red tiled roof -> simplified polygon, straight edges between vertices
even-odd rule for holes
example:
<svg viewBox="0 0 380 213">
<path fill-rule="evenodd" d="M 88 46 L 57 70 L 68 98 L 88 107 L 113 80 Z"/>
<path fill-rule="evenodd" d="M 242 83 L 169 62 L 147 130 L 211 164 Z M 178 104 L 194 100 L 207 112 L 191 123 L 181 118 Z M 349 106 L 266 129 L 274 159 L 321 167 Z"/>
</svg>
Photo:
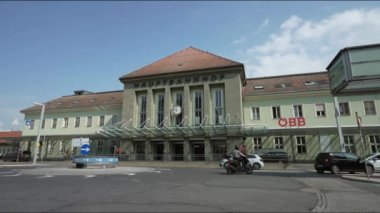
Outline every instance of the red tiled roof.
<svg viewBox="0 0 380 213">
<path fill-rule="evenodd" d="M 143 67 L 135 71 L 120 77 L 120 80 L 127 79 L 149 76 L 155 75 L 166 74 L 199 70 L 219 68 L 228 67 L 239 66 L 243 67 L 243 64 L 238 62 L 233 61 L 216 55 L 193 47 L 189 47 L 157 61 L 153 63 Z"/>
<path fill-rule="evenodd" d="M 319 72 L 315 73 L 307 73 L 291 75 L 277 76 L 268 77 L 247 79 L 247 83 L 243 90 L 243 96 L 248 96 L 268 94 L 277 94 L 295 92 L 309 91 L 318 90 L 329 90 L 329 81 L 327 72 Z"/>
<path fill-rule="evenodd" d="M 80 95 L 65 96 L 49 101 L 45 103 L 45 111 L 53 110 L 76 109 L 92 107 L 102 108 L 111 106 L 116 105 L 122 105 L 123 101 L 123 91 L 121 90 L 119 91 L 115 91 L 96 93 L 84 93 Z M 21 110 L 22 113 L 41 111 L 41 106 L 34 106 L 32 107 Z"/>
<path fill-rule="evenodd" d="M 21 137 L 22 133 L 21 131 L 3 131 L 5 132 L 0 132 L 0 138 L 16 138 Z"/>
</svg>

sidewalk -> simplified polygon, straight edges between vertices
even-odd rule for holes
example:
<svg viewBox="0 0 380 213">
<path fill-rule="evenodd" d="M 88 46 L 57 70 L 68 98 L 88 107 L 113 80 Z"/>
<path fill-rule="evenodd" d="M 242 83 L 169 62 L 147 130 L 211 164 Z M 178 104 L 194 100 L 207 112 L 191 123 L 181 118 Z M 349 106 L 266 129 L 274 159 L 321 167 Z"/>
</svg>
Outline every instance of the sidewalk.
<svg viewBox="0 0 380 213">
<path fill-rule="evenodd" d="M 369 179 L 365 173 L 349 174 L 343 174 L 342 173 L 341 178 L 354 181 L 363 182 L 375 183 L 380 184 L 380 173 L 378 172 L 376 173 L 375 173 L 371 176 L 369 176 Z"/>
</svg>

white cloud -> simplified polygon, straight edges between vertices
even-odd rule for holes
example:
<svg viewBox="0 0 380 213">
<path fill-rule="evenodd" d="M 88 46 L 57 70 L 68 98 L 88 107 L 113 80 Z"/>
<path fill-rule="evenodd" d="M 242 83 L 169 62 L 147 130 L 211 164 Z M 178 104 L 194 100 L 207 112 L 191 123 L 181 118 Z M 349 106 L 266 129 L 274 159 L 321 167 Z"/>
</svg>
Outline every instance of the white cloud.
<svg viewBox="0 0 380 213">
<path fill-rule="evenodd" d="M 240 44 L 245 42 L 246 40 L 246 38 L 239 38 L 241 39 L 237 39 L 232 42 L 234 44 Z"/>
<path fill-rule="evenodd" d="M 12 122 L 13 127 L 14 126 L 18 126 L 19 125 L 19 121 L 16 117 Z"/>
<path fill-rule="evenodd" d="M 373 9 L 358 9 L 345 11 L 340 13 L 336 13 L 322 20 L 315 21 L 303 19 L 294 15 L 283 22 L 276 33 L 270 35 L 267 41 L 261 44 L 248 48 L 244 59 L 246 68 L 247 76 L 251 77 L 311 72 L 323 71 L 340 49 L 350 46 L 360 45 L 380 42 L 380 7 Z"/>
<path fill-rule="evenodd" d="M 267 26 L 268 26 L 268 25 L 270 21 L 267 17 L 262 23 L 259 28 L 259 30 L 261 30 Z"/>
</svg>

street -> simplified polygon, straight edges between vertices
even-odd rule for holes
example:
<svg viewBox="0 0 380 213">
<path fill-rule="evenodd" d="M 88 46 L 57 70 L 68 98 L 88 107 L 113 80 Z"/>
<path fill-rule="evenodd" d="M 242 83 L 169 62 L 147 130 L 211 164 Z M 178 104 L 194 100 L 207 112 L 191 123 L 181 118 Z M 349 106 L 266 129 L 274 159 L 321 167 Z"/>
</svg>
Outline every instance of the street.
<svg viewBox="0 0 380 213">
<path fill-rule="evenodd" d="M 218 168 L 153 168 L 133 167 L 100 169 L 49 168 L 19 167 L 0 167 L 0 204 L 2 212 L 124 212 L 130 211 L 135 212 L 312 212 L 379 212 L 380 189 L 379 184 L 361 183 L 345 180 L 327 173 L 322 175 L 309 171 L 264 170 L 256 171 L 251 175 L 243 174 L 227 175 L 224 169 Z"/>
</svg>

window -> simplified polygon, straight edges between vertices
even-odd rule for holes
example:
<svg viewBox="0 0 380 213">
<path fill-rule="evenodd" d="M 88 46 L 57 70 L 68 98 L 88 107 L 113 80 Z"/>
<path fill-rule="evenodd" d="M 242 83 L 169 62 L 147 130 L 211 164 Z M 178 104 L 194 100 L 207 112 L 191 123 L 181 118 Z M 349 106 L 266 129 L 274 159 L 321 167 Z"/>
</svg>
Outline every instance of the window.
<svg viewBox="0 0 380 213">
<path fill-rule="evenodd" d="M 341 117 L 342 116 L 349 116 L 350 114 L 349 103 L 347 102 L 343 102 L 345 103 L 339 103 L 339 108 Z"/>
<path fill-rule="evenodd" d="M 110 153 L 112 154 L 116 154 L 116 149 L 117 151 L 116 147 L 117 149 L 117 141 L 113 141 L 115 140 L 111 141 L 111 146 L 109 147 L 110 149 Z"/>
<path fill-rule="evenodd" d="M 252 119 L 255 120 L 260 120 L 260 108 L 258 107 L 253 107 L 251 108 L 252 112 Z"/>
<path fill-rule="evenodd" d="M 255 137 L 254 136 L 253 141 L 254 150 L 262 149 L 262 142 L 261 137 Z"/>
<path fill-rule="evenodd" d="M 143 96 L 141 96 L 140 101 L 140 108 L 139 106 L 140 114 L 139 112 L 140 116 L 140 128 L 143 128 L 146 122 L 146 117 L 147 101 L 147 96 L 145 95 Z"/>
<path fill-rule="evenodd" d="M 103 150 L 104 142 L 102 141 L 98 141 L 97 144 L 97 149 L 96 150 L 97 154 L 99 154 L 103 152 Z"/>
<path fill-rule="evenodd" d="M 365 113 L 365 115 L 376 115 L 376 110 L 374 101 L 363 101 L 364 105 Z"/>
<path fill-rule="evenodd" d="M 306 148 L 306 141 L 305 136 L 297 136 L 296 139 L 297 149 L 297 153 L 301 154 L 305 154 L 307 153 Z"/>
<path fill-rule="evenodd" d="M 183 94 L 181 93 L 176 93 L 175 96 L 175 104 L 181 107 L 182 111 L 181 114 L 180 114 L 175 117 L 175 121 L 176 125 L 180 125 L 182 121 L 183 117 L 183 103 L 182 105 L 183 99 Z"/>
<path fill-rule="evenodd" d="M 283 149 L 284 147 L 283 137 L 274 137 L 274 148 L 277 149 Z"/>
<path fill-rule="evenodd" d="M 49 154 L 53 153 L 54 148 L 53 143 L 52 141 L 48 141 L 47 143 L 48 147 L 47 145 L 47 150 Z"/>
<path fill-rule="evenodd" d="M 80 117 L 76 117 L 75 120 L 75 126 L 73 127 L 79 127 L 80 123 Z"/>
<path fill-rule="evenodd" d="M 224 116 L 224 91 L 221 89 L 217 89 L 219 90 L 215 90 L 214 94 L 214 98 L 215 110 L 214 108 L 215 123 L 216 125 L 223 124 L 224 120 L 223 118 Z"/>
<path fill-rule="evenodd" d="M 273 119 L 277 119 L 281 118 L 281 115 L 280 106 L 273 106 L 272 109 L 272 115 Z"/>
<path fill-rule="evenodd" d="M 41 127 L 43 130 L 45 127 L 45 119 L 43 119 Z"/>
<path fill-rule="evenodd" d="M 105 122 L 105 115 L 101 115 L 99 119 L 99 126 L 104 126 Z"/>
<path fill-rule="evenodd" d="M 350 153 L 354 153 L 355 154 L 356 152 L 354 140 L 354 136 L 344 136 L 344 138 L 345 148 L 346 152 Z"/>
<path fill-rule="evenodd" d="M 63 127 L 65 128 L 69 127 L 68 126 L 69 121 L 68 123 L 69 119 L 68 117 L 67 117 L 65 117 L 63 121 Z"/>
<path fill-rule="evenodd" d="M 369 135 L 369 139 L 371 147 L 371 149 L 372 153 L 376 153 L 380 152 L 380 135 Z"/>
<path fill-rule="evenodd" d="M 203 104 L 202 95 L 202 91 L 195 91 L 194 94 L 194 115 L 195 113 L 194 120 L 194 124 L 196 125 L 200 125 L 202 121 L 203 117 Z"/>
<path fill-rule="evenodd" d="M 29 129 L 32 129 L 30 130 L 34 129 L 35 121 L 36 120 L 30 120 L 29 127 Z"/>
<path fill-rule="evenodd" d="M 156 125 L 159 127 L 163 127 L 164 123 L 163 124 L 164 118 L 164 98 L 165 98 L 164 94 L 159 94 L 157 97 L 157 121 Z"/>
<path fill-rule="evenodd" d="M 93 126 L 92 125 L 92 116 L 88 116 L 87 118 L 87 122 L 86 126 L 89 127 Z"/>
<path fill-rule="evenodd" d="M 113 125 L 119 122 L 119 118 L 118 115 L 112 115 L 111 120 L 111 124 Z"/>
<path fill-rule="evenodd" d="M 57 126 L 57 118 L 54 118 L 52 123 L 52 127 L 54 130 Z"/>
<path fill-rule="evenodd" d="M 325 104 L 315 104 L 316 116 L 319 117 L 326 117 Z"/>
<path fill-rule="evenodd" d="M 294 117 L 298 118 L 299 117 L 303 117 L 302 105 L 293 105 Z"/>
<path fill-rule="evenodd" d="M 59 141 L 59 152 L 61 153 L 65 153 L 65 145 L 63 141 Z"/>
</svg>

